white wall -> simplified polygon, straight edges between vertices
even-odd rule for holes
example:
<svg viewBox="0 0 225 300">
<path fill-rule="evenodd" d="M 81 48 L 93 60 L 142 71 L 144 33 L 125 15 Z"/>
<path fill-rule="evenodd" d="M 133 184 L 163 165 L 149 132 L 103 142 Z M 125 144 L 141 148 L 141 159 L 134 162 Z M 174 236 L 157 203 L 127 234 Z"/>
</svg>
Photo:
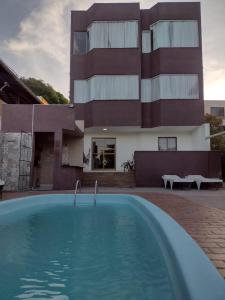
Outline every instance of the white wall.
<svg viewBox="0 0 225 300">
<path fill-rule="evenodd" d="M 192 134 L 192 145 L 193 150 L 199 151 L 204 149 L 206 151 L 210 151 L 210 139 L 206 139 L 204 138 L 210 136 L 210 127 L 208 123 L 205 124 L 203 124 L 196 129 Z"/>
<path fill-rule="evenodd" d="M 181 132 L 161 132 L 129 133 L 107 133 L 101 132 L 92 134 L 88 133 L 89 134 L 85 133 L 84 140 L 84 152 L 87 157 L 90 149 L 90 153 L 91 153 L 92 138 L 103 137 L 116 138 L 116 171 L 123 171 L 123 168 L 120 167 L 122 163 L 133 158 L 134 151 L 158 151 L 158 137 L 177 137 L 177 151 L 194 151 L 192 150 L 201 151 L 206 151 L 210 150 L 208 144 L 205 139 L 205 131 L 207 131 L 207 126 L 203 125 L 198 128 L 197 130 L 183 133 Z M 88 165 L 84 165 L 84 171 L 91 171 L 91 166 L 92 164 L 90 155 L 90 160 Z"/>
</svg>

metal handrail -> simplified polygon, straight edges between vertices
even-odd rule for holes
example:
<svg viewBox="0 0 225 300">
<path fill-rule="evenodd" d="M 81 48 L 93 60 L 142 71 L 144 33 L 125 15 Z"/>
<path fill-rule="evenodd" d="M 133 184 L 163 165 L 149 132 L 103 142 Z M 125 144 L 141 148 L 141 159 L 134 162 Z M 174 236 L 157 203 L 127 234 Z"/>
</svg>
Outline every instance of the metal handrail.
<svg viewBox="0 0 225 300">
<path fill-rule="evenodd" d="M 95 184 L 94 197 L 94 206 L 96 206 L 96 196 L 98 192 L 98 182 L 96 179 Z"/>
<path fill-rule="evenodd" d="M 79 185 L 79 190 L 81 194 L 81 183 L 79 179 L 76 181 L 76 183 L 74 193 L 74 202 L 73 203 L 75 208 L 77 201 L 77 193 L 78 187 Z"/>
</svg>

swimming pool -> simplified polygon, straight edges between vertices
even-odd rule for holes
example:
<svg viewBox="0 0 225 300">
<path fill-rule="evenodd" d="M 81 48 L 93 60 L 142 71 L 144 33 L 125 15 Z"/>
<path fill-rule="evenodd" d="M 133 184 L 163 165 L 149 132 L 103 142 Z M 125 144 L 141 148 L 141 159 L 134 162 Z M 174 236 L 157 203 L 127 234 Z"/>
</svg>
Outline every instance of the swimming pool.
<svg viewBox="0 0 225 300">
<path fill-rule="evenodd" d="M 0 238 L 1 242 L 0 253 L 0 299 L 37 299 L 41 300 L 96 299 L 130 299 L 179 300 L 183 299 L 225 300 L 225 282 L 203 252 L 184 230 L 173 220 L 156 206 L 140 197 L 128 195 L 107 195 L 99 194 L 97 198 L 97 206 L 93 206 L 93 195 L 77 195 L 77 206 L 73 208 L 73 195 L 48 195 L 27 197 L 0 203 Z"/>
</svg>

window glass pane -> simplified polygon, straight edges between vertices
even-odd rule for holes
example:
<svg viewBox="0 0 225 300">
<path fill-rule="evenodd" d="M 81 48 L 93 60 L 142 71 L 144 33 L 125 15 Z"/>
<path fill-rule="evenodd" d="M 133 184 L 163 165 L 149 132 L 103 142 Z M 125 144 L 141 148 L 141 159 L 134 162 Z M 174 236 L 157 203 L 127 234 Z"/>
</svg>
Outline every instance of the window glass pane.
<svg viewBox="0 0 225 300">
<path fill-rule="evenodd" d="M 87 102 L 93 100 L 139 100 L 139 79 L 138 75 L 97 75 L 92 77 L 87 80 L 74 80 L 74 95 L 75 101 L 80 103 Z"/>
<path fill-rule="evenodd" d="M 176 151 L 177 149 L 177 138 L 175 137 L 159 137 L 158 140 L 158 147 L 159 151 Z"/>
<path fill-rule="evenodd" d="M 176 151 L 177 149 L 177 143 L 176 138 L 168 138 L 167 141 L 168 148 L 166 149 L 169 151 Z"/>
<path fill-rule="evenodd" d="M 170 21 L 159 21 L 149 27 L 153 32 L 153 50 L 160 48 L 167 47 L 199 47 L 198 26 L 198 22 L 195 20 L 187 20 L 179 21 L 174 20 Z"/>
<path fill-rule="evenodd" d="M 158 147 L 160 151 L 166 151 L 167 149 L 167 138 L 158 138 Z"/>
<path fill-rule="evenodd" d="M 224 117 L 224 107 L 211 107 L 211 114 L 218 117 Z"/>
<path fill-rule="evenodd" d="M 88 52 L 88 33 L 86 32 L 75 32 L 74 35 L 74 54 L 84 54 Z"/>
<path fill-rule="evenodd" d="M 144 102 L 151 102 L 151 79 L 142 79 L 141 82 L 141 101 Z"/>
<path fill-rule="evenodd" d="M 96 21 L 91 24 L 88 29 L 90 41 L 90 50 L 94 48 L 136 48 L 138 45 L 138 21 L 129 21 L 107 22 L 100 22 Z"/>
<path fill-rule="evenodd" d="M 116 139 L 112 138 L 94 138 L 92 141 L 92 168 L 95 169 L 114 169 L 115 167 L 115 151 Z"/>
<path fill-rule="evenodd" d="M 151 41 L 150 43 L 150 30 L 146 31 L 142 31 L 142 53 L 148 53 L 152 52 L 150 50 Z"/>
<path fill-rule="evenodd" d="M 181 74 L 177 75 L 160 75 L 155 77 L 151 79 L 151 97 L 152 101 L 158 100 L 161 99 L 199 99 L 199 84 L 198 75 L 192 74 L 191 75 L 187 74 L 183 75 L 184 74 Z"/>
</svg>

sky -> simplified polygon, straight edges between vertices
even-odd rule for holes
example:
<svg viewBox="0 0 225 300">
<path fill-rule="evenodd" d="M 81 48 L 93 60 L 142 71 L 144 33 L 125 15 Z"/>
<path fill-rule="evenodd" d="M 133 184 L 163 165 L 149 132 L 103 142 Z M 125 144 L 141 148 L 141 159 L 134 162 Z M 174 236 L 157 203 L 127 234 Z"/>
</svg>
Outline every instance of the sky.
<svg viewBox="0 0 225 300">
<path fill-rule="evenodd" d="M 19 76 L 30 77 L 41 79 L 50 84 L 58 91 L 64 94 L 65 98 L 69 96 L 69 84 L 70 36 L 70 10 L 86 10 L 96 1 L 90 0 L 0 0 L 0 58 L 16 72 Z M 225 100 L 225 0 L 201 0 L 202 28 L 203 56 L 204 90 L 204 98 L 207 100 Z M 141 8 L 150 8 L 158 2 L 171 2 L 167 0 L 140 0 Z M 139 2 L 136 0 L 132 1 L 120 0 L 100 0 L 96 2 Z M 193 1 L 174 0 L 172 2 L 195 2 Z"/>
</svg>

